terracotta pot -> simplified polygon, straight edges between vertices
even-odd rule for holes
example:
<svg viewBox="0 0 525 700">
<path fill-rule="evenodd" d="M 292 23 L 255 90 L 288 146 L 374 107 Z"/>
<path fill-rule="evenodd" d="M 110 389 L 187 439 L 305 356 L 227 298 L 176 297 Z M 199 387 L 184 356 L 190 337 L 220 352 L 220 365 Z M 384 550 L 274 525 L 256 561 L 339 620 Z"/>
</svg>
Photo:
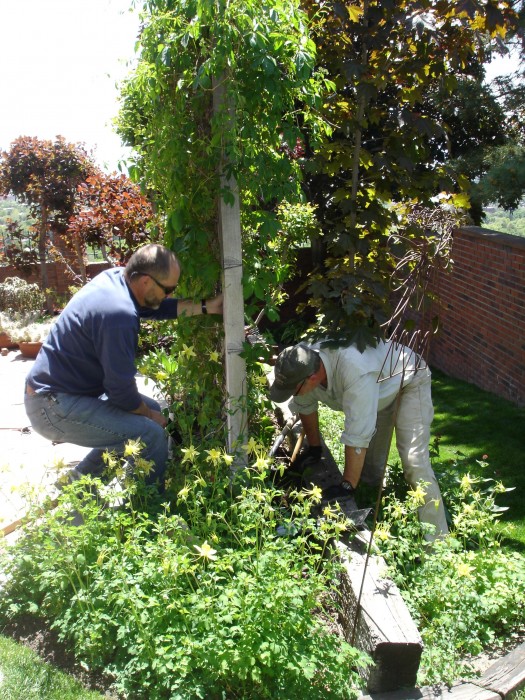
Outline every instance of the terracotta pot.
<svg viewBox="0 0 525 700">
<path fill-rule="evenodd" d="M 17 347 L 17 343 L 13 342 L 8 334 L 2 331 L 0 333 L 0 348 L 15 348 Z"/>
<path fill-rule="evenodd" d="M 42 345 L 42 342 L 19 342 L 19 349 L 21 353 L 24 357 L 31 358 L 35 359 Z"/>
</svg>

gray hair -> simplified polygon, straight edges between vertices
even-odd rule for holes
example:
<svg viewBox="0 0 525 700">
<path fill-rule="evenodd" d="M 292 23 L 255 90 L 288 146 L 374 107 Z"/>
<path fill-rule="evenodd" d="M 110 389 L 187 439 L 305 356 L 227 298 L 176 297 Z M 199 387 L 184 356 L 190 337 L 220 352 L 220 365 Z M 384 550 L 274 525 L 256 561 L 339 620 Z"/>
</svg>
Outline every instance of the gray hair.
<svg viewBox="0 0 525 700">
<path fill-rule="evenodd" d="M 140 248 L 133 253 L 126 265 L 126 275 L 128 279 L 134 274 L 140 273 L 153 274 L 157 275 L 162 278 L 168 277 L 171 271 L 172 264 L 176 264 L 180 269 L 180 264 L 174 252 L 160 244 L 150 243 Z"/>
</svg>

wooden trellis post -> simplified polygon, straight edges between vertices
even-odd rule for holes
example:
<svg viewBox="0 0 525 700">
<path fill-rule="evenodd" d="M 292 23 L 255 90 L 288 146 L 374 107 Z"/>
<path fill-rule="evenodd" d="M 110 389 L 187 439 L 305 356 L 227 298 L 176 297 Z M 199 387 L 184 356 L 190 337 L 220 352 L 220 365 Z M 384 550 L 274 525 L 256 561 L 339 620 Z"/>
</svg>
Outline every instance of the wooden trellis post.
<svg viewBox="0 0 525 700">
<path fill-rule="evenodd" d="M 244 309 L 242 279 L 242 251 L 239 194 L 236 178 L 225 175 L 226 157 L 223 150 L 220 167 L 220 178 L 221 192 L 227 191 L 234 200 L 228 204 L 221 196 L 219 203 L 219 232 L 222 261 L 222 284 L 224 300 L 225 360 L 227 398 L 226 403 L 228 430 L 228 451 L 236 456 L 236 466 L 245 465 L 246 455 L 239 447 L 246 442 L 247 424 L 247 410 L 246 405 L 247 393 L 245 360 L 239 356 L 243 349 L 244 335 Z M 213 99 L 214 115 L 226 114 L 233 131 L 235 119 L 225 100 L 224 79 L 214 80 Z"/>
</svg>

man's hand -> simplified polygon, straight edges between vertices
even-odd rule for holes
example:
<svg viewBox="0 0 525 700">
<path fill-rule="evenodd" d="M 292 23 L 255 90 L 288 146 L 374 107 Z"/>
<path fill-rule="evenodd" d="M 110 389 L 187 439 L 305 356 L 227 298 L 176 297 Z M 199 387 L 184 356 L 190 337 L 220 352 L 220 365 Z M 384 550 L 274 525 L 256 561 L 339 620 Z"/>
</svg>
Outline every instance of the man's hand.
<svg viewBox="0 0 525 700">
<path fill-rule="evenodd" d="M 207 312 L 210 314 L 223 314 L 223 294 L 221 293 L 213 298 L 206 301 Z"/>
<path fill-rule="evenodd" d="M 167 420 L 162 413 L 151 408 L 143 401 L 140 406 L 135 410 L 131 412 L 133 413 L 144 416 L 152 420 L 157 423 L 162 427 L 165 428 L 167 424 Z"/>
<path fill-rule="evenodd" d="M 165 428 L 167 424 L 167 420 L 163 414 L 159 411 L 157 411 L 150 409 L 150 413 L 149 418 L 160 425 L 161 427 Z"/>
<path fill-rule="evenodd" d="M 303 473 L 308 469 L 314 469 L 322 460 L 322 446 L 311 446 L 301 452 L 300 452 L 295 461 L 290 466 L 291 470 L 298 473 Z"/>
</svg>

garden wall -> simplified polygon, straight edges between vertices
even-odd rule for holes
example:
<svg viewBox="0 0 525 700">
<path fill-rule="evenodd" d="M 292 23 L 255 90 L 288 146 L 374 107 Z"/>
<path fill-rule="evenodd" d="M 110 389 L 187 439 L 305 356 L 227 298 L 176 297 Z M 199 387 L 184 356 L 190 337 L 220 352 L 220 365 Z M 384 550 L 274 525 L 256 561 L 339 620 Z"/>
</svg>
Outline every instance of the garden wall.
<svg viewBox="0 0 525 700">
<path fill-rule="evenodd" d="M 452 272 L 439 274 L 436 290 L 441 299 L 440 330 L 432 339 L 429 358 L 431 364 L 448 375 L 464 380 L 521 406 L 525 405 L 525 238 L 505 234 L 477 227 L 461 227 L 454 232 L 452 250 Z"/>
<path fill-rule="evenodd" d="M 71 274 L 64 263 L 48 263 L 47 267 L 49 288 L 59 295 L 67 294 L 69 298 L 68 290 L 70 286 L 79 286 L 77 282 L 73 281 Z M 0 268 L 0 283 L 4 281 L 8 277 L 19 277 L 31 283 L 39 283 L 38 268 L 28 274 L 21 272 L 10 265 L 2 265 Z M 108 268 L 109 264 L 105 262 L 98 262 L 96 263 L 88 263 L 86 267 L 88 278 L 92 278 L 102 270 Z"/>
</svg>

